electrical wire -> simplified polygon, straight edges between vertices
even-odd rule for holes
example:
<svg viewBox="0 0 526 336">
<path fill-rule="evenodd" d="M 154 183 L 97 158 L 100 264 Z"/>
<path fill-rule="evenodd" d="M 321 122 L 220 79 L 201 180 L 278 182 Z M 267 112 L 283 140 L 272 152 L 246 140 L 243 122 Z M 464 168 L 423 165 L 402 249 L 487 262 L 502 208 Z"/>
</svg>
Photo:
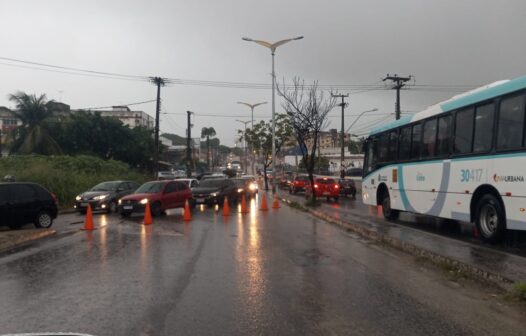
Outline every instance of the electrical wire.
<svg viewBox="0 0 526 336">
<path fill-rule="evenodd" d="M 148 100 L 139 102 L 124 104 L 120 104 L 108 106 L 92 107 L 84 108 L 80 108 L 77 110 L 92 110 L 103 109 L 112 108 L 118 106 L 131 106 L 144 104 L 154 102 L 156 102 L 156 99 L 151 99 L 153 100 Z"/>
</svg>

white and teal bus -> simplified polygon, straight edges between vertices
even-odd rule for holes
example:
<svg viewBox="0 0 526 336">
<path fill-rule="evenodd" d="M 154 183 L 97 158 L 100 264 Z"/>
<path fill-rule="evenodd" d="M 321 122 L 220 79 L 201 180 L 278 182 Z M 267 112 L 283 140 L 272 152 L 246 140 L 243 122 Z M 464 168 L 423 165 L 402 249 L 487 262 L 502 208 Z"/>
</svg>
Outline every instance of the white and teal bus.
<svg viewBox="0 0 526 336">
<path fill-rule="evenodd" d="M 370 205 L 381 205 L 384 217 L 393 221 L 403 211 L 475 223 L 482 239 L 488 242 L 498 242 L 506 230 L 526 230 L 526 155 L 525 128 L 526 76 L 515 79 L 497 82 L 454 97 L 444 102 L 432 106 L 412 116 L 406 117 L 373 130 L 365 143 L 365 156 L 362 192 L 363 203 Z"/>
</svg>

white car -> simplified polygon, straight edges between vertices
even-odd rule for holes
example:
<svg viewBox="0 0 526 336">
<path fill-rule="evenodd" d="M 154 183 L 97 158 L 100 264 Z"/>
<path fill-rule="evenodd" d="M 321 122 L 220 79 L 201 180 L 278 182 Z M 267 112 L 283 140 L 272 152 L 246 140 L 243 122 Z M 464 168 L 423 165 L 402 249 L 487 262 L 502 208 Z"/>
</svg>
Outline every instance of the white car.
<svg viewBox="0 0 526 336">
<path fill-rule="evenodd" d="M 177 181 L 180 181 L 184 183 L 190 187 L 190 189 L 193 189 L 199 186 L 199 182 L 197 179 L 191 178 L 178 178 Z"/>
</svg>

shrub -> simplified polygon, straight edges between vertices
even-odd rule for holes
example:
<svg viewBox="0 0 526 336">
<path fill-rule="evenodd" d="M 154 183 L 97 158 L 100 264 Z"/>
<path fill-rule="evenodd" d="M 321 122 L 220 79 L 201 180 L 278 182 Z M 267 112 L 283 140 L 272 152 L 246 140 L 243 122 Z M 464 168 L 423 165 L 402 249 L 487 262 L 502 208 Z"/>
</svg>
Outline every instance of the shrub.
<svg viewBox="0 0 526 336">
<path fill-rule="evenodd" d="M 124 163 L 112 160 L 103 160 L 97 157 L 85 155 L 73 156 L 51 156 L 29 155 L 18 155 L 0 159 L 0 179 L 7 175 L 14 175 L 19 182 L 25 181 L 39 183 L 57 196 L 61 208 L 72 207 L 75 196 L 101 182 L 111 180 L 129 180 L 141 183 L 149 179 L 148 177 L 132 170 Z"/>
</svg>

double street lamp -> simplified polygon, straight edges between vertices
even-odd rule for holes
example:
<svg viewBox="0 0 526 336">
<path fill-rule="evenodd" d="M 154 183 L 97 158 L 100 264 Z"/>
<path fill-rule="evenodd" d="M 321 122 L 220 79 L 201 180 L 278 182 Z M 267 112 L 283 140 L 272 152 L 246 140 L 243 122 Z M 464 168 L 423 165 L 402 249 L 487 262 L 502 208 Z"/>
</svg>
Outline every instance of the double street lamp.
<svg viewBox="0 0 526 336">
<path fill-rule="evenodd" d="M 244 131 L 243 135 L 244 143 L 244 171 L 246 175 L 247 173 L 248 158 L 247 147 L 246 134 L 247 128 L 247 124 L 251 122 L 252 121 L 247 121 L 237 120 L 236 118 L 236 121 L 241 123 L 244 124 Z"/>
<path fill-rule="evenodd" d="M 274 43 L 270 43 L 265 41 L 259 40 L 255 40 L 251 38 L 243 37 L 242 40 L 256 43 L 266 48 L 270 49 L 272 57 L 272 167 L 271 165 L 273 177 L 272 181 L 273 192 L 276 192 L 276 174 L 275 163 L 276 159 L 275 152 L 275 81 L 275 75 L 274 62 L 275 50 L 280 46 L 292 41 L 297 40 L 303 39 L 303 36 L 300 36 L 292 38 L 286 39 Z"/>
<path fill-rule="evenodd" d="M 247 106 L 251 109 L 251 129 L 254 129 L 254 108 L 261 105 L 266 104 L 267 104 L 267 101 L 254 104 L 238 101 L 237 104 L 241 104 Z M 254 170 L 254 166 L 255 156 L 252 152 L 251 159 L 251 171 L 253 175 L 255 174 Z"/>
</svg>

